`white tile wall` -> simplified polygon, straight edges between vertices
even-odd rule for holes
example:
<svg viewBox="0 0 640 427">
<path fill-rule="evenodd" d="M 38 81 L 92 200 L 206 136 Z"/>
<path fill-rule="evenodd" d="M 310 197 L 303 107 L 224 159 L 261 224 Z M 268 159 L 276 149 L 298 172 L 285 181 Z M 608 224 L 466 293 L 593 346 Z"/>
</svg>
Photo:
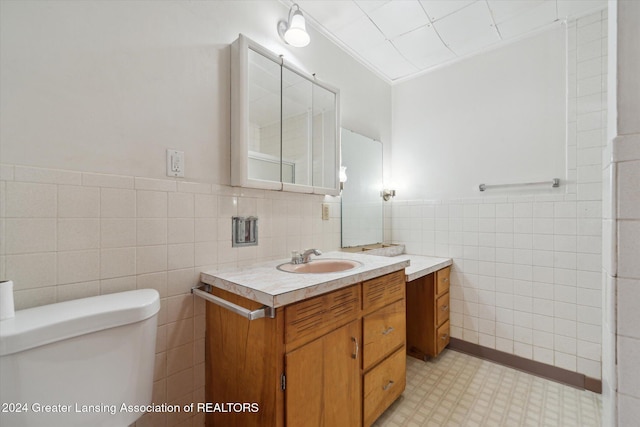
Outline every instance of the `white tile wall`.
<svg viewBox="0 0 640 427">
<path fill-rule="evenodd" d="M 185 403 L 204 400 L 204 302 L 189 295 L 191 287 L 197 284 L 200 270 L 224 268 L 273 259 L 287 258 L 292 250 L 315 247 L 325 250 L 337 250 L 340 245 L 340 219 L 339 198 L 242 189 L 206 184 L 32 168 L 2 164 L 0 185 L 0 280 L 14 280 L 16 309 L 20 309 L 72 299 L 141 288 L 152 288 L 159 291 L 161 298 L 156 355 L 154 402 Z M 231 215 L 259 215 L 259 246 L 238 249 L 231 246 Z M 138 421 L 137 426 L 191 424 L 190 420 L 166 414 L 148 414 Z M 321 221 L 321 203 L 331 204 L 329 221 Z M 203 416 L 196 416 L 195 425 L 204 424 Z"/>
<path fill-rule="evenodd" d="M 602 150 L 605 144 L 606 73 L 602 64 L 606 64 L 606 11 L 568 23 L 568 60 L 569 110 L 567 127 L 568 179 L 563 182 L 565 194 L 530 193 L 524 196 L 516 191 L 500 197 L 494 197 L 488 192 L 477 199 L 424 201 L 395 199 L 385 213 L 393 242 L 405 244 L 408 253 L 452 257 L 454 262 L 451 280 L 451 335 L 460 339 L 582 373 L 593 378 L 601 379 L 601 333 L 602 173 Z"/>
<path fill-rule="evenodd" d="M 615 128 L 611 129 L 603 170 L 605 203 L 603 227 L 603 274 L 606 286 L 603 295 L 604 322 L 602 339 L 603 343 L 603 424 L 615 426 L 635 425 L 640 417 L 640 391 L 637 364 L 640 354 L 640 331 L 637 320 L 640 283 L 640 270 L 637 263 L 640 258 L 640 247 L 637 241 L 640 237 L 640 203 L 638 186 L 640 182 L 640 136 L 638 132 L 637 119 L 640 109 L 637 99 L 621 101 L 629 93 L 636 93 L 635 80 L 623 77 L 638 74 L 638 51 L 632 40 L 638 37 L 637 21 L 640 16 L 640 8 L 636 2 L 610 3 L 612 25 L 616 54 L 610 62 L 616 74 L 609 79 L 609 85 L 617 91 L 616 102 L 611 106 L 615 111 L 615 120 L 611 120 Z"/>
</svg>

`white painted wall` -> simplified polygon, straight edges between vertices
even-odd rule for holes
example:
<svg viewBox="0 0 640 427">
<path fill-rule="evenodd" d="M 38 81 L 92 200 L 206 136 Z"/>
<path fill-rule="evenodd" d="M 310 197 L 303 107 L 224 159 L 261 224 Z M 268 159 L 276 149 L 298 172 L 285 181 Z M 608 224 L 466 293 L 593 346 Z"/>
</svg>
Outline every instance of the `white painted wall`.
<svg viewBox="0 0 640 427">
<path fill-rule="evenodd" d="M 393 87 L 393 110 L 392 179 L 400 199 L 416 199 L 457 198 L 478 195 L 478 183 L 508 183 L 547 180 L 556 177 L 564 179 L 566 175 L 566 75 L 565 71 L 566 53 L 565 29 L 557 28 L 493 51 L 484 53 Z"/>
<path fill-rule="evenodd" d="M 172 1 L 51 1 L 2 2 L 0 17 L 1 78 L 2 96 L 0 100 L 0 161 L 4 163 L 159 178 L 165 176 L 165 149 L 170 148 L 185 151 L 186 180 L 229 184 L 230 92 L 230 44 L 241 32 L 291 61 L 296 65 L 341 89 L 342 125 L 386 142 L 390 140 L 391 125 L 390 106 L 391 88 L 321 35 L 311 29 L 312 44 L 303 49 L 285 47 L 276 32 L 276 23 L 287 16 L 288 10 L 279 1 L 218 1 L 196 2 Z"/>
</svg>

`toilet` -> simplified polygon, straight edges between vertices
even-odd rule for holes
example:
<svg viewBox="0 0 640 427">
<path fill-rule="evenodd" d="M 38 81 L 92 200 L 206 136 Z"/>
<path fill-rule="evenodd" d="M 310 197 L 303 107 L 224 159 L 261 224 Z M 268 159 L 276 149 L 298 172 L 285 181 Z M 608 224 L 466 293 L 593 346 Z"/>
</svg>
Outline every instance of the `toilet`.
<svg viewBox="0 0 640 427">
<path fill-rule="evenodd" d="M 31 426 L 128 426 L 150 409 L 152 398 L 157 320 L 160 303 L 158 291 L 143 289 L 74 300 L 16 311 L 15 317 L 0 321 L 0 425 L 16 427 Z"/>
</svg>

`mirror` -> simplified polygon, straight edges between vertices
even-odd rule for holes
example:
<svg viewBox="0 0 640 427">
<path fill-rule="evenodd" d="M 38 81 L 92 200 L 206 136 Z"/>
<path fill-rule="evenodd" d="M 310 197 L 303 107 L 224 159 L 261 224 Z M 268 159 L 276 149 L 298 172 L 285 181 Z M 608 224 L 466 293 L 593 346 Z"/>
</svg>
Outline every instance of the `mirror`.
<svg viewBox="0 0 640 427">
<path fill-rule="evenodd" d="M 283 57 L 278 56 L 245 37 L 241 35 L 232 45 L 231 104 L 231 185 L 245 187 L 322 194 L 339 195 L 338 176 L 340 148 L 339 129 L 339 91 L 286 63 Z"/>
<path fill-rule="evenodd" d="M 342 128 L 341 134 L 342 166 L 346 167 L 347 180 L 344 184 L 341 200 L 342 210 L 342 247 L 349 247 L 382 243 L 383 239 L 383 201 L 381 195 L 383 175 L 382 143 L 349 130 Z"/>
</svg>

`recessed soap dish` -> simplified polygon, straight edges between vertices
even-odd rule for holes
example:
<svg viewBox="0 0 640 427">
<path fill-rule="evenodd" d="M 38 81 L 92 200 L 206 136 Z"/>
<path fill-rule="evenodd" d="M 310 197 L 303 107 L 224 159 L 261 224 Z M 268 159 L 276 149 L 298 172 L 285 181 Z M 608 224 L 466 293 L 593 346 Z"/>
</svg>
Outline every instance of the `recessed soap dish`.
<svg viewBox="0 0 640 427">
<path fill-rule="evenodd" d="M 232 247 L 254 246 L 258 245 L 258 228 L 257 224 L 258 218 L 254 216 L 248 217 L 232 217 Z"/>
</svg>

